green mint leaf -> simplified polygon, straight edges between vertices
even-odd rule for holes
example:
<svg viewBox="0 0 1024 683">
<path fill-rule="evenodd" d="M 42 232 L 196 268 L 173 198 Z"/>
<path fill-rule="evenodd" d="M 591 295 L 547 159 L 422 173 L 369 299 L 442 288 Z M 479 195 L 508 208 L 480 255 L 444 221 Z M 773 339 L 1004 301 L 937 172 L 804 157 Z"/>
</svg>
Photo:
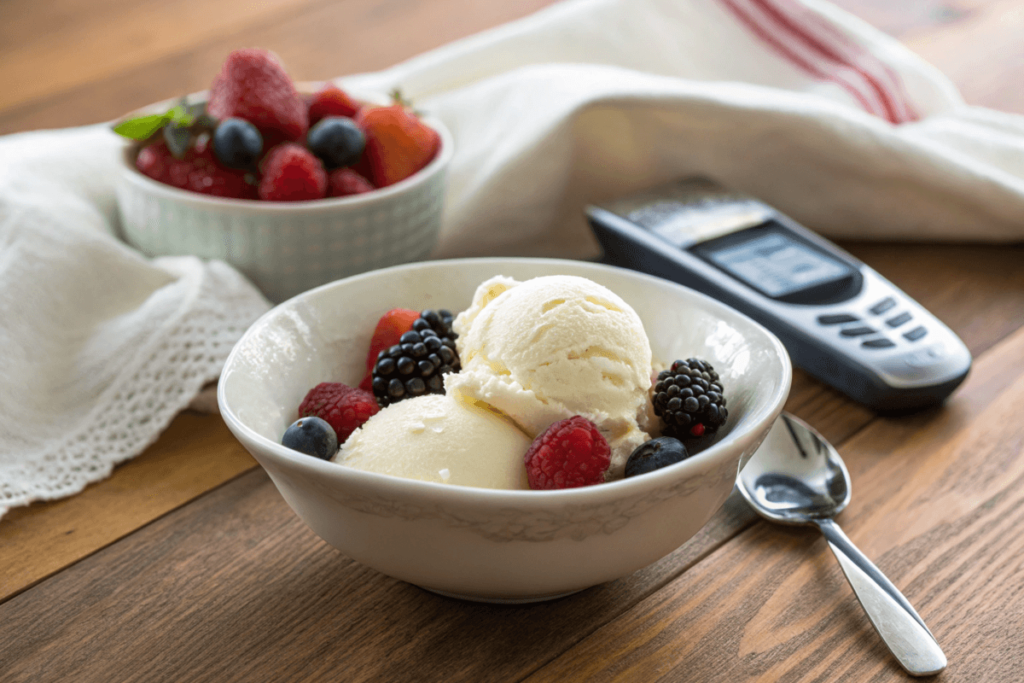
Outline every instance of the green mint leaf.
<svg viewBox="0 0 1024 683">
<path fill-rule="evenodd" d="M 168 114 L 153 114 L 125 120 L 114 126 L 114 132 L 124 137 L 135 140 L 143 140 L 147 139 L 159 130 L 169 119 Z"/>
</svg>

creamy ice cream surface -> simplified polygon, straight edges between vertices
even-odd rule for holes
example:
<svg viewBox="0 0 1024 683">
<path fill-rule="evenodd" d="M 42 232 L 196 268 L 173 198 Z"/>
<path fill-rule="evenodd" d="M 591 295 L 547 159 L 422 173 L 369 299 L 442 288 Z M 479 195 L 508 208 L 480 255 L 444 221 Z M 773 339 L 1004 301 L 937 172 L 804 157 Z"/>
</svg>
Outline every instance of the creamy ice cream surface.
<svg viewBox="0 0 1024 683">
<path fill-rule="evenodd" d="M 459 400 L 447 395 L 428 394 L 396 403 L 374 415 L 348 438 L 334 459 L 337 463 L 357 469 L 419 480 L 483 488 L 510 489 L 528 489 L 523 458 L 532 440 L 506 418 L 496 414 L 487 407 Z"/>
<path fill-rule="evenodd" d="M 501 275 L 486 281 L 477 288 L 471 306 L 457 317 L 454 324 L 463 371 L 445 376 L 446 392 L 469 401 L 485 403 L 509 417 L 533 438 L 554 422 L 579 414 L 596 423 L 613 450 L 609 478 L 619 478 L 631 452 L 649 438 L 637 422 L 646 412 L 651 381 L 652 352 L 641 321 L 633 309 L 612 291 L 582 277 L 555 275 L 519 282 Z"/>
</svg>

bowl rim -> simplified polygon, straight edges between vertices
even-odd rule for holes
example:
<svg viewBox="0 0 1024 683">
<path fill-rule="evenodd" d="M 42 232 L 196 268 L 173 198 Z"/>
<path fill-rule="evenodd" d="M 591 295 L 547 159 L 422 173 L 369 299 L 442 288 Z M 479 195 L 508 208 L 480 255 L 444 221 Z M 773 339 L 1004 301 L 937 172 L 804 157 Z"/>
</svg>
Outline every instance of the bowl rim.
<svg viewBox="0 0 1024 683">
<path fill-rule="evenodd" d="M 423 184 L 446 168 L 454 154 L 454 140 L 448 128 L 437 116 L 422 113 L 418 118 L 439 134 L 441 143 L 437 153 L 427 165 L 407 178 L 383 188 L 376 188 L 371 192 L 343 197 L 296 201 L 271 201 L 220 197 L 193 192 L 161 183 L 141 173 L 134 165 L 133 160 L 140 142 L 126 138 L 119 159 L 122 166 L 122 178 L 149 193 L 181 203 L 196 205 L 212 209 L 226 208 L 236 212 L 240 208 L 255 212 L 295 212 L 300 209 L 310 212 L 362 206 L 384 200 Z M 133 110 L 126 115 L 149 113 L 168 107 L 182 98 L 178 97 L 156 102 Z M 205 100 L 210 90 L 202 90 L 184 96 L 188 103 L 197 103 Z M 333 81 L 317 82 L 295 82 L 296 88 L 302 93 Z M 360 101 L 376 104 L 371 97 L 359 96 Z"/>
<path fill-rule="evenodd" d="M 746 315 L 713 298 L 672 281 L 625 268 L 592 262 L 552 258 L 514 257 L 474 257 L 444 260 L 419 261 L 366 272 L 319 286 L 276 305 L 253 323 L 234 346 L 224 364 L 217 390 L 218 404 L 222 418 L 243 446 L 247 440 L 260 448 L 260 456 L 252 455 L 266 469 L 260 458 L 266 457 L 281 469 L 295 471 L 325 481 L 333 479 L 347 480 L 366 492 L 385 492 L 390 499 L 399 496 L 437 500 L 442 496 L 444 501 L 453 505 L 485 506 L 495 508 L 541 509 L 556 505 L 598 505 L 665 488 L 677 481 L 699 473 L 700 468 L 724 464 L 731 446 L 737 440 L 752 439 L 761 432 L 766 433 L 783 409 L 792 384 L 792 363 L 782 343 L 774 334 Z M 683 461 L 639 477 L 621 479 L 593 486 L 555 490 L 490 489 L 430 482 L 359 470 L 300 454 L 257 433 L 241 421 L 227 402 L 225 379 L 245 341 L 280 313 L 281 308 L 298 306 L 321 292 L 351 281 L 389 275 L 399 271 L 428 267 L 457 267 L 464 265 L 528 264 L 558 267 L 566 264 L 631 275 L 642 281 L 677 289 L 709 306 L 714 312 L 739 321 L 762 333 L 781 362 L 783 376 L 774 391 L 755 411 L 749 428 L 735 439 L 719 441 Z"/>
</svg>

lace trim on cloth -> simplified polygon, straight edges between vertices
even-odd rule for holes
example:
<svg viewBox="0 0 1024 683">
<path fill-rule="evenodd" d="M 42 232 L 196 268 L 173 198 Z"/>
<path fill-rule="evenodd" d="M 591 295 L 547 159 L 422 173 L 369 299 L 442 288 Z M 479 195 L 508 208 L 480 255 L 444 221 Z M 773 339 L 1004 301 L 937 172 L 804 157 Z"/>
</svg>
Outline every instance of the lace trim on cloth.
<svg viewBox="0 0 1024 683">
<path fill-rule="evenodd" d="M 82 420 L 56 438 L 22 452 L 6 453 L 0 461 L 0 518 L 12 507 L 69 496 L 110 475 L 114 466 L 141 453 L 160 435 L 177 413 L 189 406 L 207 383 L 217 379 L 231 349 L 251 323 L 270 307 L 262 296 L 234 270 L 219 261 L 204 264 L 190 258 L 186 263 L 164 264 L 170 271 L 182 269 L 181 277 L 166 287 L 176 289 L 177 306 L 160 325 L 154 327 L 132 357 L 124 359 L 123 371 Z"/>
</svg>

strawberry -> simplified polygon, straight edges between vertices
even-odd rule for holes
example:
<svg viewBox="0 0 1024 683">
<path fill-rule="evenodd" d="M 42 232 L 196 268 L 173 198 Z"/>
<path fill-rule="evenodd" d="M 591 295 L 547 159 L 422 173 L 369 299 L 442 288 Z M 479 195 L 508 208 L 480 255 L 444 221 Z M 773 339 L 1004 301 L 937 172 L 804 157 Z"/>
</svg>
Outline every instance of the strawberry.
<svg viewBox="0 0 1024 683">
<path fill-rule="evenodd" d="M 388 311 L 380 318 L 373 333 L 366 359 L 366 374 L 359 386 L 362 389 L 370 390 L 372 383 L 372 371 L 380 351 L 387 349 L 394 345 L 398 344 L 401 336 L 412 329 L 413 322 L 420 317 L 420 313 L 409 309 L 396 308 Z"/>
<path fill-rule="evenodd" d="M 273 53 L 262 49 L 240 49 L 229 54 L 211 87 L 206 110 L 212 116 L 219 119 L 235 117 L 244 119 L 255 125 L 263 135 L 267 146 L 282 140 L 301 140 L 306 133 L 309 125 L 307 108 L 280 62 Z"/>
<path fill-rule="evenodd" d="M 402 103 L 383 107 L 363 107 L 355 116 L 356 123 L 361 127 L 366 137 L 366 145 L 364 155 L 370 170 L 370 178 L 376 187 L 386 187 L 407 178 L 427 165 L 435 156 L 440 146 L 440 137 L 437 132 L 425 124 Z"/>
<path fill-rule="evenodd" d="M 339 168 L 329 173 L 329 185 L 328 196 L 333 197 L 340 197 L 371 192 L 374 188 L 372 184 L 364 177 L 351 168 Z"/>
<path fill-rule="evenodd" d="M 308 107 L 309 126 L 311 127 L 320 120 L 329 116 L 336 116 L 353 117 L 361 107 L 360 103 L 352 99 L 349 95 L 332 83 L 328 83 L 311 96 Z"/>
<path fill-rule="evenodd" d="M 298 201 L 320 199 L 326 196 L 328 182 L 327 175 L 320 160 L 304 147 L 296 143 L 284 143 L 270 150 L 262 163 L 262 178 L 259 185 L 259 199 L 273 201 Z"/>
</svg>

